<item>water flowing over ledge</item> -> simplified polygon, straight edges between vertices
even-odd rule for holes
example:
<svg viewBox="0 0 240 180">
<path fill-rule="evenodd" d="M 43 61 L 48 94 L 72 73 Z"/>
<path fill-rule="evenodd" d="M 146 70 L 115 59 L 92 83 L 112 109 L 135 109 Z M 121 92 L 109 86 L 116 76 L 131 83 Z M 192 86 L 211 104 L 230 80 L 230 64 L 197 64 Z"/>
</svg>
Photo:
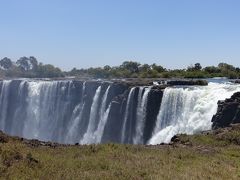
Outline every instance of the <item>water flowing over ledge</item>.
<svg viewBox="0 0 240 180">
<path fill-rule="evenodd" d="M 75 143 L 86 144 L 112 142 L 138 144 L 157 144 L 163 142 L 169 142 L 172 136 L 178 133 L 186 133 L 190 134 L 211 128 L 211 118 L 216 113 L 218 100 L 223 100 L 230 97 L 235 92 L 240 91 L 240 85 L 211 83 L 207 86 L 179 87 L 169 87 L 164 90 L 159 89 L 154 86 L 143 86 L 129 87 L 128 85 L 121 83 L 94 81 L 85 81 L 70 80 L 52 81 L 10 80 L 0 81 L 0 129 L 7 133 L 27 138 L 32 138 L 47 141 L 51 141 L 63 143 Z"/>
</svg>

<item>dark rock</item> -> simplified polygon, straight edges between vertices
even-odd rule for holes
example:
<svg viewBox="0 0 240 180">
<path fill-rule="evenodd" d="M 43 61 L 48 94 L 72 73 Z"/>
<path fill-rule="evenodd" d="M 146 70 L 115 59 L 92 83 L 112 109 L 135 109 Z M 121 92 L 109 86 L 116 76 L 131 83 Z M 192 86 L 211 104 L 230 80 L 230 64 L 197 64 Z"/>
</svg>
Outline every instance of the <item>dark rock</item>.
<svg viewBox="0 0 240 180">
<path fill-rule="evenodd" d="M 148 98 L 147 107 L 151 107 L 152 108 L 147 108 L 146 123 L 145 122 L 144 137 L 143 135 L 145 145 L 152 136 L 152 133 L 154 130 L 156 123 L 158 113 L 161 105 L 163 94 L 163 90 L 160 88 L 152 88 L 149 94 Z"/>
<path fill-rule="evenodd" d="M 169 80 L 171 81 L 167 81 L 167 85 L 173 85 L 171 86 L 180 85 L 189 85 L 187 86 L 191 85 L 195 85 L 204 86 L 208 85 L 208 82 L 205 80 Z"/>
<path fill-rule="evenodd" d="M 240 79 L 235 80 L 231 81 L 233 83 L 240 84 Z"/>
<path fill-rule="evenodd" d="M 215 129 L 225 127 L 227 127 L 231 125 L 229 124 L 240 123 L 240 92 L 236 92 L 231 98 L 227 99 L 224 101 L 219 101 L 218 104 L 218 108 L 217 113 L 213 116 L 212 121 L 213 123 L 212 128 Z"/>
<path fill-rule="evenodd" d="M 177 136 L 179 135 L 175 135 L 171 138 L 171 142 L 179 142 L 180 140 L 181 139 Z"/>
<path fill-rule="evenodd" d="M 8 141 L 8 139 L 6 135 L 1 131 L 0 132 L 0 143 L 7 143 Z"/>
</svg>

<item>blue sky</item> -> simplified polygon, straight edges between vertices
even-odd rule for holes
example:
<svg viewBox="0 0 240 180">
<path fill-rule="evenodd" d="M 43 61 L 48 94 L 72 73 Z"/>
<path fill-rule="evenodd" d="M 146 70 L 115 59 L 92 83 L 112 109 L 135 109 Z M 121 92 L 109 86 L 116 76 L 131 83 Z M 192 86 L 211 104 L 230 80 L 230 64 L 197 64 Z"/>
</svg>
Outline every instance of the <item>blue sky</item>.
<svg viewBox="0 0 240 180">
<path fill-rule="evenodd" d="M 168 68 L 182 68 L 199 61 L 203 66 L 210 65 L 215 65 L 223 61 L 240 67 L 240 0 L 121 0 L 117 1 L 113 0 L 0 0 L 0 59 L 6 56 L 14 60 L 22 56 L 35 56 L 39 61 L 56 65 L 63 69 L 68 70 L 74 67 L 81 68 L 103 66 L 107 64 L 112 65 L 118 65 L 127 60 L 131 60 L 149 64 L 154 63 L 160 64 Z"/>
</svg>

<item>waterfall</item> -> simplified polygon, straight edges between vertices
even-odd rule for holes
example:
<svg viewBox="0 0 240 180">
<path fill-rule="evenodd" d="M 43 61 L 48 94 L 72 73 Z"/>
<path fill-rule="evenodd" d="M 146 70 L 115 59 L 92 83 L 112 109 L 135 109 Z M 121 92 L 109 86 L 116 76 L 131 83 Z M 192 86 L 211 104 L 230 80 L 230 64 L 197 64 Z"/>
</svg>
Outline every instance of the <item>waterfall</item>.
<svg viewBox="0 0 240 180">
<path fill-rule="evenodd" d="M 108 119 L 108 116 L 111 108 L 111 104 L 110 103 L 106 111 L 104 112 L 98 125 L 98 127 L 94 134 L 96 141 L 95 139 L 95 143 L 99 143 L 101 142 L 104 131 L 105 126 Z"/>
<path fill-rule="evenodd" d="M 133 143 L 136 144 L 143 144 L 143 134 L 146 117 L 147 106 L 148 96 L 148 95 L 151 89 L 151 87 L 148 87 L 144 89 L 143 87 L 140 87 L 138 97 L 137 113 L 136 124 L 136 131 L 135 135 L 133 139 Z M 143 95 L 142 96 L 143 89 L 144 91 Z"/>
<path fill-rule="evenodd" d="M 100 122 L 103 117 L 105 113 L 107 103 L 107 99 L 109 91 L 111 86 L 109 85 L 104 94 L 100 108 Z"/>
<path fill-rule="evenodd" d="M 71 102 L 70 95 L 70 90 L 73 82 L 57 82 L 59 81 L 51 82 L 47 82 L 43 81 L 41 82 L 28 82 L 28 95 L 27 100 L 28 104 L 26 108 L 27 114 L 26 120 L 23 131 L 23 136 L 29 138 L 35 138 L 43 140 L 49 140 L 62 141 L 62 136 L 64 129 L 63 125 L 64 117 L 69 114 L 68 109 L 69 111 L 69 106 Z"/>
<path fill-rule="evenodd" d="M 106 111 L 107 101 L 107 99 L 109 91 L 111 86 L 108 86 L 108 87 L 103 97 L 103 98 L 100 109 L 100 118 L 97 129 L 96 130 L 94 133 L 93 138 L 93 142 L 91 143 L 100 143 L 100 142 L 102 138 L 103 133 L 106 122 L 108 118 L 108 115 L 111 107 L 111 103 L 108 107 Z"/>
<path fill-rule="evenodd" d="M 95 131 L 89 132 L 88 132 L 89 134 L 84 136 L 85 139 L 82 140 L 81 143 L 85 144 L 100 143 L 102 138 L 103 133 L 106 122 L 108 118 L 108 116 L 111 106 L 111 104 L 109 105 L 107 109 L 106 110 L 107 103 L 107 99 L 109 92 L 111 86 L 109 85 L 104 94 L 102 100 L 100 107 L 100 112 L 98 125 Z M 91 120 L 91 117 L 90 118 Z"/>
<path fill-rule="evenodd" d="M 211 122 L 212 116 L 216 113 L 217 109 L 217 103 L 219 100 L 223 100 L 230 97 L 234 93 L 240 90 L 240 86 L 238 85 L 225 84 L 209 83 L 209 86 L 199 87 L 194 87 L 166 88 L 163 95 L 162 104 L 158 115 L 154 132 L 149 144 L 157 144 L 163 142 L 168 143 L 175 134 L 181 133 L 192 134 L 200 131 L 207 130 L 211 129 Z"/>
<path fill-rule="evenodd" d="M 21 136 L 22 136 L 22 126 L 23 126 L 25 121 L 24 116 L 24 106 L 25 98 L 26 98 L 24 94 L 26 94 L 25 90 L 26 84 L 26 82 L 24 81 L 22 81 L 19 86 L 17 93 L 17 97 L 15 97 L 19 100 L 15 103 L 17 104 L 16 110 L 15 108 L 13 115 L 13 120 L 10 130 L 10 134 L 15 134 Z M 14 121 L 14 120 L 18 119 L 18 121 Z"/>
<path fill-rule="evenodd" d="M 79 125 L 83 117 L 83 112 L 85 105 L 84 98 L 86 87 L 86 81 L 84 81 L 82 86 L 81 101 L 78 105 L 74 108 L 72 117 L 71 118 L 71 122 L 69 126 L 65 141 L 65 143 L 73 143 L 77 142 L 77 138 L 79 133 L 78 134 L 79 126 Z"/>
<path fill-rule="evenodd" d="M 93 133 L 94 133 L 96 125 L 98 112 L 98 108 L 100 99 L 100 95 L 102 86 L 99 86 L 97 89 L 93 99 L 93 102 L 91 108 L 89 121 L 88 123 L 88 127 L 86 132 L 83 137 L 83 139 L 79 142 L 82 144 L 89 144 L 89 143 L 94 141 Z"/>
<path fill-rule="evenodd" d="M 92 81 L 83 82 L 76 80 L 60 80 L 56 81 L 24 79 L 22 80 L 6 80 L 0 81 L 0 129 L 9 134 L 31 139 L 36 139 L 64 143 L 75 143 L 88 144 L 106 142 L 128 143 L 139 144 L 147 143 L 152 144 L 157 144 L 163 142 L 169 142 L 173 135 L 180 133 L 192 134 L 201 131 L 210 129 L 212 116 L 216 113 L 218 100 L 223 100 L 230 97 L 234 93 L 240 90 L 240 85 L 232 84 L 227 84 L 211 83 L 207 86 L 187 86 L 169 87 L 163 90 L 153 87 L 133 87 L 130 89 L 126 84 L 106 82 Z"/>
<path fill-rule="evenodd" d="M 5 130 L 6 115 L 8 106 L 8 100 L 9 92 L 10 92 L 9 88 L 11 81 L 3 81 L 2 84 L 2 86 L 0 98 L 0 108 L 1 106 L 0 113 L 1 111 L 0 116 L 1 121 L 0 124 L 0 128 L 3 130 Z"/>
<path fill-rule="evenodd" d="M 74 105 L 72 101 L 73 99 L 71 95 L 71 91 L 74 87 L 72 81 L 56 81 L 52 82 L 44 81 L 39 82 L 28 82 L 28 92 L 26 110 L 27 114 L 26 117 L 26 121 L 24 126 L 23 133 L 24 137 L 31 138 L 35 138 L 43 140 L 50 140 L 59 142 L 63 142 L 64 137 L 67 125 L 66 121 L 71 117 L 73 105 Z"/>
<path fill-rule="evenodd" d="M 126 128 L 127 121 L 129 117 L 129 112 L 131 104 L 131 103 L 133 100 L 133 96 L 135 91 L 135 87 L 134 87 L 132 88 L 131 89 L 128 95 L 127 102 L 126 106 L 125 113 L 123 121 L 123 125 L 121 135 L 121 142 L 124 143 L 126 136 L 125 138 Z"/>
</svg>

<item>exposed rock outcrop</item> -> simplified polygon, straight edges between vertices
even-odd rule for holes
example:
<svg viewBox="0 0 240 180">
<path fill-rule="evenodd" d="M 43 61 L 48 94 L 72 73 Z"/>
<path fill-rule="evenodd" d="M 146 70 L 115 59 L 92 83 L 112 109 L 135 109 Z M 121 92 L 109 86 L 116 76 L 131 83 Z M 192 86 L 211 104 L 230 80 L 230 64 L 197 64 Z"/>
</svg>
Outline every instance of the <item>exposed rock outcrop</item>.
<svg viewBox="0 0 240 180">
<path fill-rule="evenodd" d="M 240 84 L 240 79 L 236 79 L 238 80 L 230 81 L 233 83 Z"/>
<path fill-rule="evenodd" d="M 231 124 L 240 123 L 240 92 L 237 92 L 230 98 L 223 101 L 219 101 L 218 104 L 218 108 L 217 113 L 213 116 L 212 121 L 213 123 L 212 128 L 215 129 L 229 126 Z"/>
<path fill-rule="evenodd" d="M 167 81 L 167 85 L 186 85 L 188 86 L 191 85 L 189 86 L 193 85 L 197 85 L 204 86 L 208 85 L 208 82 L 205 80 L 169 80 L 171 81 Z"/>
</svg>

